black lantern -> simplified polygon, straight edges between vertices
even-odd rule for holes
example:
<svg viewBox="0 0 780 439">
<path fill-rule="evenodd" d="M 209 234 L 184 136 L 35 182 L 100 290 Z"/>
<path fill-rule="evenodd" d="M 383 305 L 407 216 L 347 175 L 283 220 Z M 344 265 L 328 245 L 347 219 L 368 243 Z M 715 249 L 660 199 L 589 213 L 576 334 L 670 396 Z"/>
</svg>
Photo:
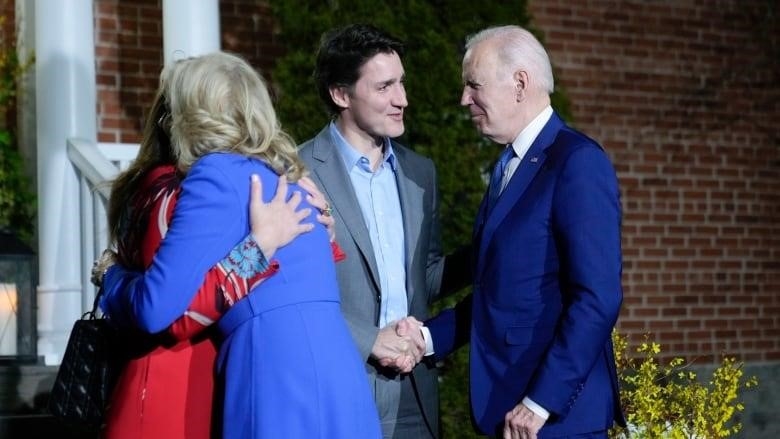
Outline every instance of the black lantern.
<svg viewBox="0 0 780 439">
<path fill-rule="evenodd" d="M 37 362 L 36 297 L 34 286 L 34 271 L 35 256 L 33 251 L 13 234 L 5 230 L 0 230 L 0 364 L 4 363 Z"/>
</svg>

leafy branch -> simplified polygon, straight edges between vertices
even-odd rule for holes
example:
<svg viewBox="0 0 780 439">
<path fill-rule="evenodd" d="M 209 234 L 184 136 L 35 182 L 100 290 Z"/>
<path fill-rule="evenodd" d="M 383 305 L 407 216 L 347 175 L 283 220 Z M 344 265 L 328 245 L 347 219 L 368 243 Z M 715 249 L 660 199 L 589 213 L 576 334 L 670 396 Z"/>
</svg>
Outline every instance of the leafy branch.
<svg viewBox="0 0 780 439">
<path fill-rule="evenodd" d="M 712 378 L 704 385 L 695 372 L 689 369 L 693 362 L 686 363 L 684 359 L 675 357 L 663 367 L 658 359 L 662 346 L 646 334 L 644 340 L 635 350 L 639 357 L 630 355 L 627 338 L 614 331 L 612 339 L 615 347 L 616 361 L 621 388 L 620 392 L 621 404 L 627 419 L 628 428 L 615 427 L 609 432 L 612 439 L 647 439 L 720 438 L 732 436 L 740 431 L 741 423 L 733 419 L 735 414 L 745 409 L 739 398 L 740 391 L 756 387 L 758 382 L 755 376 L 744 378 L 743 363 L 737 363 L 736 358 L 724 356 L 720 365 L 714 370 Z"/>
</svg>

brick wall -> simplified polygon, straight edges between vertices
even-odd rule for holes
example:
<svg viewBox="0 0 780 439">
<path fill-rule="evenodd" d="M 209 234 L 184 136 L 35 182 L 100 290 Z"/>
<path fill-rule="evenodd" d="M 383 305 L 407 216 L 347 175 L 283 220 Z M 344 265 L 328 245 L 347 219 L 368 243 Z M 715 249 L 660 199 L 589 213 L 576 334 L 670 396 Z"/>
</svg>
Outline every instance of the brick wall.
<svg viewBox="0 0 780 439">
<path fill-rule="evenodd" d="M 15 10 L 13 2 L 0 2 L 0 47 L 6 48 L 15 46 Z"/>
<path fill-rule="evenodd" d="M 139 142 L 146 110 L 152 101 L 163 64 L 162 42 L 162 0 L 140 0 L 132 2 L 121 2 L 117 0 L 95 0 L 95 18 L 96 66 L 98 106 L 98 142 Z M 281 48 L 274 39 L 274 24 L 270 17 L 270 7 L 267 1 L 247 0 L 219 0 L 221 19 L 221 42 L 223 50 L 241 54 L 267 76 L 274 58 L 281 53 Z"/>
<path fill-rule="evenodd" d="M 534 26 L 541 31 L 556 69 L 557 78 L 569 97 L 576 126 L 602 143 L 614 161 L 622 185 L 625 306 L 618 326 L 634 339 L 651 331 L 669 355 L 683 355 L 705 363 L 715 361 L 725 351 L 749 362 L 780 361 L 780 144 L 774 122 L 780 118 L 779 38 L 777 21 L 767 12 L 770 2 L 759 0 L 702 2 L 693 0 L 601 1 L 529 0 Z M 95 1 L 98 96 L 99 141 L 137 143 L 146 106 L 150 104 L 162 63 L 161 0 L 126 2 L 99 0 Z M 222 48 L 244 55 L 267 76 L 275 56 L 281 53 L 267 1 L 221 0 Z"/>
<path fill-rule="evenodd" d="M 14 2 L 0 2 L 0 53 L 7 53 L 6 51 L 12 50 L 16 45 L 15 22 L 15 13 Z M 4 127 L 13 126 L 16 122 L 16 113 L 12 111 L 4 113 L 0 110 L 0 127 Z M 14 108 L 15 104 L 11 101 L 7 108 Z"/>
<path fill-rule="evenodd" d="M 133 2 L 120 2 L 116 0 L 97 0 L 94 7 L 95 27 L 97 96 L 98 142 L 139 142 L 146 110 L 151 104 L 158 84 L 159 74 L 163 64 L 162 45 L 162 17 L 161 0 L 141 0 Z"/>
<path fill-rule="evenodd" d="M 780 361 L 780 141 L 776 124 L 780 114 L 780 29 L 767 1 L 608 1 L 533 0 L 528 3 L 535 27 L 541 31 L 556 70 L 556 76 L 570 100 L 576 126 L 603 144 L 617 168 L 622 193 L 625 303 L 618 327 L 634 339 L 650 331 L 669 353 L 711 362 L 726 351 L 748 361 Z"/>
<path fill-rule="evenodd" d="M 283 53 L 282 48 L 276 37 L 275 24 L 271 16 L 271 8 L 268 1 L 259 0 L 220 0 L 220 22 L 223 50 L 239 54 L 241 54 L 268 79 L 275 59 Z"/>
</svg>

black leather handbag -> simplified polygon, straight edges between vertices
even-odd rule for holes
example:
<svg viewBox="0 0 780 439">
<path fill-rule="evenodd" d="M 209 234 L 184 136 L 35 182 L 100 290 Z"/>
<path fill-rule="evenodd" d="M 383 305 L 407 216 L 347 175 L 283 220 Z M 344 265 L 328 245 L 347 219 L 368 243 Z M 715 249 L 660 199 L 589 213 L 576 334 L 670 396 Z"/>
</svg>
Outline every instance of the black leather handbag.
<svg viewBox="0 0 780 439">
<path fill-rule="evenodd" d="M 51 414 L 72 426 L 87 430 L 98 430 L 103 425 L 107 406 L 123 363 L 120 348 L 119 333 L 108 320 L 96 316 L 98 301 L 103 289 L 98 292 L 92 311 L 87 313 L 74 323 L 49 399 L 48 407 Z"/>
</svg>

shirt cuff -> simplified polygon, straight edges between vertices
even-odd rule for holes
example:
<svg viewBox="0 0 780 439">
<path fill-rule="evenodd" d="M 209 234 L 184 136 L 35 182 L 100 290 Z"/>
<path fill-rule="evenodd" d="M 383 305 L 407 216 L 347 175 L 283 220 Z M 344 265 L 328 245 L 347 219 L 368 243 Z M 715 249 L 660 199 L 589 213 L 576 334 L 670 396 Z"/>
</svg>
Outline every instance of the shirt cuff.
<svg viewBox="0 0 780 439">
<path fill-rule="evenodd" d="M 426 347 L 425 356 L 429 356 L 435 353 L 431 334 L 429 328 L 421 325 L 420 329 L 422 333 L 425 343 Z"/>
<path fill-rule="evenodd" d="M 549 417 L 550 413 L 545 409 L 536 403 L 528 397 L 524 397 L 521 403 L 538 416 L 542 418 L 546 421 Z"/>
</svg>

